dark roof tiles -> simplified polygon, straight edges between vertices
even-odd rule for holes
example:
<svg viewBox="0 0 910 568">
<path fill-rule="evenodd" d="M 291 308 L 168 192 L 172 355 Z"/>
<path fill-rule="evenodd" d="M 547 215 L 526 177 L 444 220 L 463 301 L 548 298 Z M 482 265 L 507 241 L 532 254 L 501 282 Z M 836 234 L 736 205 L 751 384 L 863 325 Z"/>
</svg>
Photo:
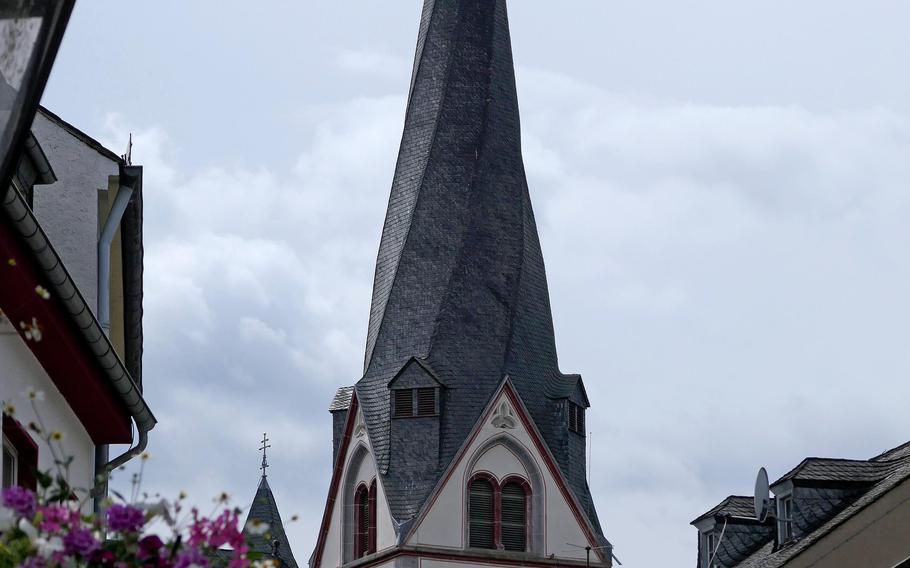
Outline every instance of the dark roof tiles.
<svg viewBox="0 0 910 568">
<path fill-rule="evenodd" d="M 404 130 L 378 254 L 367 339 L 364 375 L 356 386 L 392 515 L 400 522 L 415 516 L 444 470 L 463 443 L 502 379 L 509 375 L 596 530 L 600 531 L 582 466 L 567 457 L 564 419 L 552 398 L 565 396 L 579 381 L 559 372 L 544 265 L 521 155 L 519 113 L 505 0 L 425 0 Z M 388 383 L 413 356 L 428 364 L 446 387 L 445 410 L 440 418 L 438 461 L 422 469 L 390 459 L 390 409 Z M 404 456 L 419 451 L 417 447 L 401 451 Z"/>
</svg>

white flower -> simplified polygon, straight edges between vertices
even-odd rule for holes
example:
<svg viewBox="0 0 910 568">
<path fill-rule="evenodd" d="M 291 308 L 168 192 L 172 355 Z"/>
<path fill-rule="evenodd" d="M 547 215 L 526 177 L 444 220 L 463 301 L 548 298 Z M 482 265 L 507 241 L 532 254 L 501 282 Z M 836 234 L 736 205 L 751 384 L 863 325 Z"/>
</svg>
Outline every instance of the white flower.
<svg viewBox="0 0 910 568">
<path fill-rule="evenodd" d="M 36 286 L 35 291 L 40 298 L 47 300 L 50 298 L 50 294 L 47 289 L 40 285 Z"/>
<path fill-rule="evenodd" d="M 259 559 L 261 560 L 256 560 L 252 563 L 251 568 L 278 568 L 278 562 L 272 559 Z"/>
<path fill-rule="evenodd" d="M 19 520 L 18 528 L 28 537 L 31 542 L 35 542 L 39 535 L 37 528 L 33 526 L 30 522 L 23 518 Z"/>
<path fill-rule="evenodd" d="M 49 538 L 43 537 L 36 538 L 34 542 L 40 556 L 46 558 L 57 552 L 64 552 L 64 544 L 62 539 L 58 536 L 53 536 Z"/>
<path fill-rule="evenodd" d="M 26 339 L 31 341 L 40 342 L 42 339 L 42 334 L 41 329 L 35 317 L 33 317 L 31 323 L 27 324 L 26 322 L 20 321 L 20 327 L 23 331 Z"/>
<path fill-rule="evenodd" d="M 26 391 L 25 395 L 28 400 L 41 402 L 45 400 L 45 395 L 44 391 L 37 390 L 29 387 Z"/>
<path fill-rule="evenodd" d="M 269 524 L 260 520 L 256 519 L 252 519 L 247 522 L 245 526 L 244 531 L 254 536 L 260 536 L 265 534 L 269 529 Z"/>
</svg>

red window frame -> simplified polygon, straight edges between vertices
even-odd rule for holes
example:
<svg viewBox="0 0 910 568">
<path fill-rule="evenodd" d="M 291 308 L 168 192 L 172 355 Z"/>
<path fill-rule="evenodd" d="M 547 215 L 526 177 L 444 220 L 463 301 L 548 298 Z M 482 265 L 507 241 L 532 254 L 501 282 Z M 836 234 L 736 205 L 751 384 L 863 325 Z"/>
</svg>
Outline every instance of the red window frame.
<svg viewBox="0 0 910 568">
<path fill-rule="evenodd" d="M 2 418 L 2 433 L 14 448 L 17 455 L 17 465 L 16 469 L 17 485 L 33 490 L 37 490 L 37 482 L 36 473 L 38 466 L 38 445 L 23 426 L 16 419 L 4 414 Z"/>
<path fill-rule="evenodd" d="M 470 534 L 470 493 L 472 484 L 479 479 L 490 483 L 493 489 L 493 536 L 494 550 L 505 550 L 502 541 L 502 487 L 510 483 L 515 483 L 521 486 L 525 494 L 525 552 L 527 552 L 530 541 L 531 510 L 532 490 L 530 483 L 523 477 L 516 475 L 507 476 L 501 483 L 491 474 L 487 472 L 477 472 L 469 480 L 467 486 L 468 505 L 466 509 L 466 524 L 468 538 Z"/>
</svg>

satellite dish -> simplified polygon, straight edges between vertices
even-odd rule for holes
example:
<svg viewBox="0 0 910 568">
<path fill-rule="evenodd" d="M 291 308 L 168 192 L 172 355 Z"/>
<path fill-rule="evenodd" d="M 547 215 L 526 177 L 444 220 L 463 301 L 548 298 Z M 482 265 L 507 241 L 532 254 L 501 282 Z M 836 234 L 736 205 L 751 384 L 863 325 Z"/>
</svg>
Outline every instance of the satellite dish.
<svg viewBox="0 0 910 568">
<path fill-rule="evenodd" d="M 759 471 L 755 482 L 754 507 L 755 516 L 762 524 L 767 518 L 770 511 L 770 502 L 769 481 L 767 473 L 763 466 Z"/>
</svg>

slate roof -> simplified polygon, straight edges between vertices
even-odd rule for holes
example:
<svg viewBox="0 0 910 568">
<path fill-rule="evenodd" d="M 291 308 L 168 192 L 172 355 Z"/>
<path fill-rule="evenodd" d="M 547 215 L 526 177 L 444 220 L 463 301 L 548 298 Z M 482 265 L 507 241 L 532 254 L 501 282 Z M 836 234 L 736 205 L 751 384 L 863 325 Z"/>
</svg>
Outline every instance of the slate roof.
<svg viewBox="0 0 910 568">
<path fill-rule="evenodd" d="M 281 562 L 283 568 L 298 568 L 285 532 L 276 501 L 265 476 L 263 476 L 249 510 L 244 529 L 252 550 L 263 554 L 270 558 L 274 558 L 275 545 L 277 541 L 277 557 Z M 249 530 L 250 522 L 254 520 L 268 524 L 269 529 L 265 534 L 261 535 L 252 534 Z"/>
<path fill-rule="evenodd" d="M 342 387 L 337 390 L 329 407 L 329 411 L 332 412 L 342 410 L 346 410 L 350 407 L 352 395 L 354 391 L 354 386 L 348 386 L 346 387 Z"/>
<path fill-rule="evenodd" d="M 718 561 L 724 566 L 734 566 L 738 568 L 779 568 L 880 497 L 910 477 L 910 442 L 867 460 L 855 460 L 824 458 L 808 458 L 772 485 L 791 480 L 799 487 L 800 496 L 795 500 L 793 517 L 794 529 L 801 537 L 775 551 L 772 531 L 764 532 L 753 526 L 740 531 L 727 529 L 722 544 L 723 555 L 719 550 Z M 693 522 L 729 512 L 738 516 L 753 517 L 751 498 L 731 496 Z M 747 557 L 740 554 L 745 551 L 751 552 Z M 748 514 L 741 515 L 748 505 Z"/>
<path fill-rule="evenodd" d="M 414 517 L 504 377 L 509 375 L 596 531 L 601 532 L 585 478 L 583 460 L 570 459 L 565 423 L 555 400 L 573 391 L 579 379 L 561 374 L 558 366 L 545 270 L 521 154 L 519 113 L 505 0 L 425 0 L 421 21 L 404 130 L 377 260 L 363 376 L 356 386 L 392 515 L 400 522 Z M 446 386 L 445 408 L 440 420 L 438 465 L 422 473 L 396 465 L 390 457 L 390 416 L 388 383 L 412 356 L 426 362 Z"/>
<path fill-rule="evenodd" d="M 754 518 L 754 508 L 753 497 L 749 496 L 729 496 L 710 510 L 692 521 L 693 525 L 706 518 L 722 515 L 731 515 L 739 517 L 743 517 Z"/>
</svg>

